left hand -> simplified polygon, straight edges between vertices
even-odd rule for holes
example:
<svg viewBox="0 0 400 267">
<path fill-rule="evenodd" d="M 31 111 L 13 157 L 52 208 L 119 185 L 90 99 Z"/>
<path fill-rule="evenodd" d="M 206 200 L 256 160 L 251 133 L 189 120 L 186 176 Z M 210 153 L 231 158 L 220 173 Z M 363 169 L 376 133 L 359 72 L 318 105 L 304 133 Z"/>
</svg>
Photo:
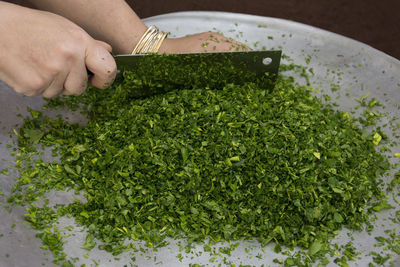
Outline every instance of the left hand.
<svg viewBox="0 0 400 267">
<path fill-rule="evenodd" d="M 221 52 L 228 51 L 232 52 L 237 51 L 247 51 L 251 50 L 248 46 L 244 44 L 222 35 L 218 33 L 212 32 L 202 32 L 204 33 L 195 34 L 183 37 L 177 38 L 169 38 L 165 39 L 159 50 L 159 53 L 187 53 L 194 52 L 192 53 L 203 52 Z"/>
</svg>

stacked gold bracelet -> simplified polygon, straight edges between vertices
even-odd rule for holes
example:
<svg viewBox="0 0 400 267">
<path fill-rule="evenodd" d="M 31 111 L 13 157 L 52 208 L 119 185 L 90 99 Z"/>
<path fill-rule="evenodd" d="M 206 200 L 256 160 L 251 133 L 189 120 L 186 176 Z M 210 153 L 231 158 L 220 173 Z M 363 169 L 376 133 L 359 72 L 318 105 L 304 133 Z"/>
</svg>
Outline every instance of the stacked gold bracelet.
<svg viewBox="0 0 400 267">
<path fill-rule="evenodd" d="M 146 31 L 141 38 L 133 50 L 131 54 L 138 54 L 153 53 L 157 53 L 162 43 L 167 36 L 169 34 L 159 30 L 156 26 L 152 25 L 146 30 Z"/>
</svg>

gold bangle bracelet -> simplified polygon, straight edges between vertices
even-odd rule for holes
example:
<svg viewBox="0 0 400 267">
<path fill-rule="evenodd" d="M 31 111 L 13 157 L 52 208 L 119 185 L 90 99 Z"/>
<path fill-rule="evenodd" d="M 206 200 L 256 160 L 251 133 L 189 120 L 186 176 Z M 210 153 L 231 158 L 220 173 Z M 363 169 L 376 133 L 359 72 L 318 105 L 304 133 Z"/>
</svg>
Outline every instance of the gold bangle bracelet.
<svg viewBox="0 0 400 267">
<path fill-rule="evenodd" d="M 143 46 L 145 46 L 148 41 L 151 37 L 156 31 L 155 26 L 150 26 L 142 36 L 141 38 L 133 50 L 131 54 L 138 54 L 143 50 Z"/>
<path fill-rule="evenodd" d="M 153 47 L 153 52 L 156 53 L 157 53 L 163 42 L 167 36 L 168 34 L 164 32 L 160 32 L 160 33 L 157 39 L 157 43 L 156 41 Z"/>
<path fill-rule="evenodd" d="M 131 54 L 138 54 L 153 53 L 157 53 L 163 41 L 164 41 L 168 34 L 159 30 L 156 26 L 152 25 L 146 30 L 146 31 L 140 39 L 139 41 L 136 45 Z"/>
</svg>

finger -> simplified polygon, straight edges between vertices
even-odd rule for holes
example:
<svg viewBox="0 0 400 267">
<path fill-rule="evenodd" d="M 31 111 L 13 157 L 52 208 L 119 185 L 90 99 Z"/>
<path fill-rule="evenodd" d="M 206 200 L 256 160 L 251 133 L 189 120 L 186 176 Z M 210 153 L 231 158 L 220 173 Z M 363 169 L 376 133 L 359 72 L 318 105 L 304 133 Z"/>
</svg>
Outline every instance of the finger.
<svg viewBox="0 0 400 267">
<path fill-rule="evenodd" d="M 97 43 L 102 46 L 109 52 L 111 53 L 112 52 L 112 48 L 110 44 L 109 46 L 109 44 L 99 40 L 96 40 Z"/>
<path fill-rule="evenodd" d="M 86 67 L 94 74 L 90 78 L 90 83 L 97 88 L 104 89 L 111 85 L 116 75 L 117 68 L 115 61 L 113 57 L 110 53 L 108 49 L 112 49 L 108 46 L 106 48 L 105 43 L 97 41 L 87 50 L 86 61 Z"/>
<path fill-rule="evenodd" d="M 58 74 L 52 82 L 47 88 L 45 88 L 41 94 L 43 97 L 48 98 L 52 98 L 58 96 L 64 89 L 64 85 L 68 72 L 66 71 Z"/>
<path fill-rule="evenodd" d="M 13 89 L 18 93 L 27 96 L 34 96 L 41 95 L 50 85 L 53 81 L 53 79 L 47 79 L 42 76 L 34 71 L 27 69 L 21 71 L 15 71 L 8 74 L 6 72 L 5 74 L 0 72 L 0 79 Z M 16 75 L 16 74 L 24 73 L 24 75 Z"/>
<path fill-rule="evenodd" d="M 68 95 L 79 95 L 83 93 L 86 89 L 87 88 L 88 78 L 87 74 L 86 67 L 83 61 L 82 61 L 74 66 L 73 66 L 70 72 L 66 78 L 64 85 L 64 89 L 61 94 Z"/>
</svg>

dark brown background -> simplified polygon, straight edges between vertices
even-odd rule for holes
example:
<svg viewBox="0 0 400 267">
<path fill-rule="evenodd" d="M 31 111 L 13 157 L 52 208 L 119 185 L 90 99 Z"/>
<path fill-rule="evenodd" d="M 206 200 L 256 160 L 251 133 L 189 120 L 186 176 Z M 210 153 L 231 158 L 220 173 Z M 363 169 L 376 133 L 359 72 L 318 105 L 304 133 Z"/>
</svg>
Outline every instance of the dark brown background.
<svg viewBox="0 0 400 267">
<path fill-rule="evenodd" d="M 203 10 L 208 11 L 222 11 L 242 13 L 281 18 L 287 19 L 311 25 L 349 37 L 370 45 L 400 60 L 400 0 L 196 0 L 151 0 L 130 0 L 129 2 L 132 7 L 141 18 L 172 12 L 183 11 Z"/>
</svg>

